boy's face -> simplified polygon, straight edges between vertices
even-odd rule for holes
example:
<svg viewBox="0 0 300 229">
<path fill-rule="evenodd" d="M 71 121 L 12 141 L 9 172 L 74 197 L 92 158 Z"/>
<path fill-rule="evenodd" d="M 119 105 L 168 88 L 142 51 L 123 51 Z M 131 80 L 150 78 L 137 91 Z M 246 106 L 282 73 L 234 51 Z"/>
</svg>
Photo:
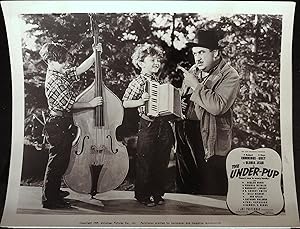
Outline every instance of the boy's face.
<svg viewBox="0 0 300 229">
<path fill-rule="evenodd" d="M 57 61 L 50 61 L 49 64 L 57 71 L 61 73 L 64 73 L 67 68 L 68 68 L 69 64 L 69 62 L 67 61 L 61 63 Z"/>
<path fill-rule="evenodd" d="M 69 68 L 71 63 L 72 63 L 72 57 L 71 55 L 67 53 L 65 56 L 60 57 L 60 59 L 56 60 L 50 60 L 48 61 L 48 65 L 49 65 L 57 71 L 62 73 L 66 72 L 64 71 Z"/>
<path fill-rule="evenodd" d="M 153 74 L 157 73 L 160 69 L 161 65 L 161 59 L 157 56 L 153 56 L 149 55 L 145 57 L 144 61 L 142 61 L 140 62 L 140 66 L 142 70 L 142 72 L 146 73 Z"/>
<path fill-rule="evenodd" d="M 57 71 L 62 73 L 66 72 L 64 71 L 69 68 L 70 64 L 69 62 L 70 58 L 66 58 L 63 62 L 63 60 L 57 61 L 50 61 L 49 64 L 50 65 Z"/>
<path fill-rule="evenodd" d="M 216 60 L 216 56 L 217 56 L 216 50 L 211 50 L 207 48 L 201 47 L 194 47 L 193 46 L 192 51 L 194 57 L 195 63 L 199 69 L 205 72 L 207 72 L 213 67 Z"/>
</svg>

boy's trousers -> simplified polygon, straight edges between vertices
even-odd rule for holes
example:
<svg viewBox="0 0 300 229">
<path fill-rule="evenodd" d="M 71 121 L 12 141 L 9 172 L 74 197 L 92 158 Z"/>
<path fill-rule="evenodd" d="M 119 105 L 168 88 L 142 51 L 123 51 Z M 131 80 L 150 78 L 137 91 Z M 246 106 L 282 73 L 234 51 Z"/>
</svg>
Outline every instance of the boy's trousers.
<svg viewBox="0 0 300 229">
<path fill-rule="evenodd" d="M 137 147 L 136 160 L 136 170 L 135 193 L 135 197 L 139 200 L 144 200 L 152 196 L 163 196 L 165 191 L 165 183 L 168 166 L 170 158 L 170 154 L 172 146 L 174 142 L 174 138 L 172 129 L 170 125 L 167 121 L 156 119 L 152 122 L 146 120 L 142 118 L 140 120 L 139 127 Z"/>
<path fill-rule="evenodd" d="M 43 190 L 42 197 L 42 202 L 52 202 L 59 201 L 59 192 L 61 184 L 62 176 L 66 171 L 69 163 L 72 144 L 74 138 L 73 127 L 74 129 L 73 121 L 72 117 L 51 116 L 48 120 L 45 127 L 48 137 L 47 139 L 51 147 L 49 151 L 49 156 L 44 178 Z"/>
</svg>

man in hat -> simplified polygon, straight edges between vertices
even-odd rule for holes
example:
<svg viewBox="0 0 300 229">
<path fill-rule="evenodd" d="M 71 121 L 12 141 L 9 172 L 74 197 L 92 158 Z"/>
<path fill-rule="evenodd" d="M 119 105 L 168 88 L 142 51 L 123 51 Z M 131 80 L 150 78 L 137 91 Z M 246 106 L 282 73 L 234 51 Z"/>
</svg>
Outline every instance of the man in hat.
<svg viewBox="0 0 300 229">
<path fill-rule="evenodd" d="M 216 32 L 199 30 L 197 33 L 194 42 L 188 44 L 193 54 L 195 63 L 189 71 L 181 67 L 178 67 L 183 71 L 184 79 L 182 89 L 183 93 L 181 97 L 189 101 L 186 116 L 187 120 L 183 121 L 182 125 L 177 125 L 176 132 L 178 142 L 177 155 L 177 164 L 180 178 L 176 180 L 184 189 L 188 189 L 193 193 L 205 194 L 226 195 L 227 189 L 226 164 L 226 157 L 231 148 L 233 119 L 232 107 L 239 91 L 240 83 L 240 79 L 237 71 L 222 58 Z"/>
</svg>

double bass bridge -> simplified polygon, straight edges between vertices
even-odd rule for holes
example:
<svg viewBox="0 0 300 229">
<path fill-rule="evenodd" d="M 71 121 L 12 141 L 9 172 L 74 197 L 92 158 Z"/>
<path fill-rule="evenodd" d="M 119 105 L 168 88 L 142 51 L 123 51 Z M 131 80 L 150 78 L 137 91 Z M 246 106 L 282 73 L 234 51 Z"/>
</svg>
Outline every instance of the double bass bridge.
<svg viewBox="0 0 300 229">
<path fill-rule="evenodd" d="M 91 154 L 95 154 L 102 153 L 103 150 L 107 149 L 105 145 L 95 146 L 97 145 L 91 145 Z"/>
</svg>

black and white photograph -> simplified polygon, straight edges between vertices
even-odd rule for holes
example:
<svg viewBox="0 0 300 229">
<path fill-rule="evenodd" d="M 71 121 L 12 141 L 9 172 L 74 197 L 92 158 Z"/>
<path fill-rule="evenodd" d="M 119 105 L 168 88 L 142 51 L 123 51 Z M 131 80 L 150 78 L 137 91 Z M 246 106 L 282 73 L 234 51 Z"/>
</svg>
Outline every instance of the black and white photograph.
<svg viewBox="0 0 300 229">
<path fill-rule="evenodd" d="M 293 162 L 291 106 L 291 44 L 293 25 L 294 4 L 281 2 L 182 2 L 147 1 L 141 2 L 120 1 L 74 2 L 1 2 L 7 33 L 12 75 L 13 112 L 11 161 L 6 201 L 1 226 L 78 226 L 82 227 L 117 226 L 126 227 L 164 226 L 168 227 L 187 226 L 294 226 L 299 224 Z"/>
</svg>

